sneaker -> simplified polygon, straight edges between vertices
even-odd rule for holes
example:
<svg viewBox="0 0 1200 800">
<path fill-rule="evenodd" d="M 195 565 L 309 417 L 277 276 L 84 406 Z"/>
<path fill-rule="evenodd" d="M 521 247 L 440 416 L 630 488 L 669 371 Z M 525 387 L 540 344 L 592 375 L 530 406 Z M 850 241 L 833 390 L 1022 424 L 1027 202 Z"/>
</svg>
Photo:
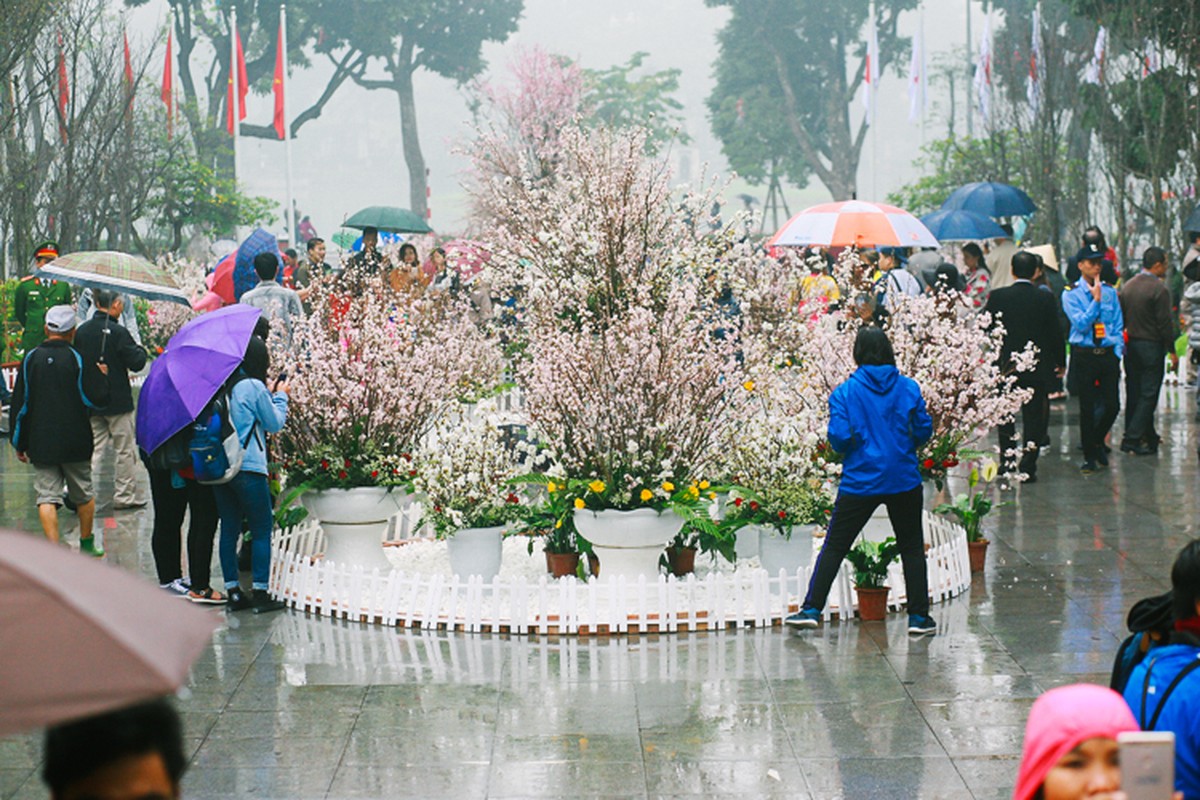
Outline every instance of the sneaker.
<svg viewBox="0 0 1200 800">
<path fill-rule="evenodd" d="M 189 591 L 187 596 L 190 601 L 194 603 L 201 604 L 217 605 L 226 604 L 227 598 L 210 587 L 208 587 L 201 591 Z"/>
<path fill-rule="evenodd" d="M 1110 450 L 1106 448 L 1101 448 L 1101 450 L 1097 453 L 1096 462 L 1100 467 L 1108 467 L 1109 463 L 1108 454 Z"/>
<path fill-rule="evenodd" d="M 80 541 L 80 553 L 98 558 L 105 557 L 105 551 L 96 545 L 94 535 L 93 537 L 83 538 Z"/>
<path fill-rule="evenodd" d="M 1084 475 L 1091 475 L 1098 471 L 1098 468 L 1095 462 L 1091 461 L 1085 461 L 1079 468 L 1080 473 Z"/>
<path fill-rule="evenodd" d="M 252 609 L 255 614 L 266 613 L 281 610 L 286 607 L 284 603 L 272 597 L 267 590 L 255 589 L 253 592 Z"/>
<path fill-rule="evenodd" d="M 160 584 L 160 588 L 175 596 L 182 597 L 187 597 L 189 593 L 190 588 L 186 581 L 182 578 L 178 578 L 166 583 Z"/>
<path fill-rule="evenodd" d="M 785 618 L 784 623 L 795 628 L 806 629 L 816 628 L 820 625 L 821 612 L 814 608 L 803 608 L 798 612 Z"/>
<path fill-rule="evenodd" d="M 929 615 L 909 614 L 907 633 L 920 635 L 936 633 L 937 625 L 933 618 Z"/>
<path fill-rule="evenodd" d="M 227 590 L 227 609 L 231 611 L 239 611 L 251 608 L 253 606 L 253 602 L 249 596 L 239 587 L 232 587 Z"/>
</svg>

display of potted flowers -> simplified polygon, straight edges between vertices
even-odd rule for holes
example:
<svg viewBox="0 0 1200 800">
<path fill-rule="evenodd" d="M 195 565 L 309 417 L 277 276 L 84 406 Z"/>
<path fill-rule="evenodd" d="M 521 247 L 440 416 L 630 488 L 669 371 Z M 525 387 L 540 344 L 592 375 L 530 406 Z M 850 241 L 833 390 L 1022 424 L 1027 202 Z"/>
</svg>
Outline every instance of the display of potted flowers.
<svg viewBox="0 0 1200 800">
<path fill-rule="evenodd" d="M 424 440 L 415 457 L 417 474 L 412 485 L 422 500 L 422 525 L 430 525 L 438 539 L 446 540 L 453 573 L 465 578 L 477 574 L 488 582 L 497 575 L 501 566 L 502 538 L 507 528 L 522 517 L 522 496 L 511 482 L 533 465 L 524 463 L 526 454 L 501 428 L 493 401 L 483 401 L 470 416 L 454 416 L 439 422 Z"/>
<path fill-rule="evenodd" d="M 513 533 L 528 536 L 528 552 L 532 556 L 536 542 L 542 542 L 547 571 L 555 578 L 580 574 L 580 546 L 574 526 L 574 509 L 561 477 L 538 474 L 517 476 L 509 482 L 524 491 L 529 499 L 520 506 L 521 514 L 513 526 Z"/>
<path fill-rule="evenodd" d="M 966 532 L 971 572 L 982 572 L 986 561 L 987 548 L 990 542 L 983 534 L 983 521 L 994 508 L 1004 504 L 994 502 L 989 487 L 980 488 L 980 484 L 988 484 L 996 479 L 998 472 L 998 465 L 993 459 L 985 459 L 978 464 L 972 466 L 967 479 L 967 491 L 956 496 L 952 503 L 943 503 L 934 509 L 935 513 L 955 516 Z"/>
<path fill-rule="evenodd" d="M 346 298 L 337 285 L 322 284 L 312 296 L 313 313 L 294 327 L 294 351 L 279 368 L 288 371 L 291 388 L 288 420 L 278 439 L 278 457 L 287 487 L 299 493 L 303 504 L 320 521 L 326 537 L 325 559 L 349 566 L 385 570 L 391 567 L 382 550 L 382 535 L 388 520 L 409 502 L 408 485 L 415 476 L 411 455 L 436 422 L 458 406 L 457 398 L 472 387 L 497 383 L 502 365 L 495 342 L 469 320 L 466 308 L 445 302 L 435 304 L 417 296 L 390 293 L 379 279 L 369 279 L 362 294 Z"/>
<path fill-rule="evenodd" d="M 859 617 L 864 621 L 877 621 L 885 618 L 890 587 L 885 585 L 889 566 L 899 555 L 899 550 L 894 537 L 890 537 L 881 542 L 860 539 L 847 554 L 847 560 L 851 563 L 854 573 L 854 586 L 858 599 Z"/>
</svg>

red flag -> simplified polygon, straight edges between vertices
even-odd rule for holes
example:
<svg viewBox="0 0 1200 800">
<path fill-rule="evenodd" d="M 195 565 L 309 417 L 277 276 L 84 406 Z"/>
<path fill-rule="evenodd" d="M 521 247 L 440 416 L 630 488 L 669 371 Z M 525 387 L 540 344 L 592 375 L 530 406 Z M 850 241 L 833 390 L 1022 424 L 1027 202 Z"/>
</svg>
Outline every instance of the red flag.
<svg viewBox="0 0 1200 800">
<path fill-rule="evenodd" d="M 285 112 L 284 79 L 286 67 L 285 41 L 283 25 L 281 21 L 277 45 L 277 53 L 273 83 L 274 105 L 274 128 L 279 138 L 284 140 L 286 123 Z"/>
<path fill-rule="evenodd" d="M 174 99 L 173 86 L 173 31 L 169 28 L 163 72 L 161 98 L 166 106 L 167 114 L 167 126 L 168 140 L 173 136 L 173 103 Z"/>
<path fill-rule="evenodd" d="M 239 33 L 235 29 L 234 33 L 236 45 L 238 79 L 236 96 L 237 104 L 237 121 L 245 120 L 246 115 L 246 96 L 248 92 L 248 82 L 243 48 Z M 229 79 L 229 90 L 227 100 L 227 130 L 233 136 L 235 123 L 234 114 L 234 102 L 235 98 L 232 74 Z"/>
<path fill-rule="evenodd" d="M 128 41 L 127 32 L 123 32 L 124 48 L 124 73 L 127 96 L 126 115 L 130 115 L 132 112 L 134 92 L 134 77 L 131 56 L 130 46 Z"/>
<path fill-rule="evenodd" d="M 67 120 L 70 98 L 70 90 L 68 73 L 63 46 L 63 40 L 60 32 L 57 37 L 58 47 L 59 108 L 60 112 L 59 124 L 61 137 L 65 145 L 67 139 Z"/>
</svg>

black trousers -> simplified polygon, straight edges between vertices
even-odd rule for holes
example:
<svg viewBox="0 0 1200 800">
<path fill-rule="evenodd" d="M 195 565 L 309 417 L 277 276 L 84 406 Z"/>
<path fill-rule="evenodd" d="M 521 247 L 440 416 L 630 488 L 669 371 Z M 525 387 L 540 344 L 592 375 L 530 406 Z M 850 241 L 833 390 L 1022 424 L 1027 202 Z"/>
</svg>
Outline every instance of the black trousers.
<svg viewBox="0 0 1200 800">
<path fill-rule="evenodd" d="M 1045 439 L 1048 431 L 1049 395 L 1051 384 L 1039 382 L 1025 385 L 1020 388 L 1032 388 L 1034 392 L 1032 398 L 1021 407 L 1023 442 L 1017 440 L 1015 420 L 998 427 L 1002 463 L 1008 471 L 1017 466 L 1020 472 L 1036 476 L 1037 462 L 1040 451 L 1040 445 Z M 1020 456 L 1009 456 L 1008 452 L 1019 447 L 1023 448 Z"/>
<path fill-rule="evenodd" d="M 1070 368 L 1072 373 L 1070 379 L 1071 386 L 1078 394 L 1080 413 L 1080 432 L 1085 461 L 1097 461 L 1104 441 L 1117 417 L 1120 409 L 1119 396 L 1120 361 L 1111 349 L 1099 354 L 1091 348 L 1072 346 Z"/>
<path fill-rule="evenodd" d="M 881 503 L 886 506 L 901 556 L 907 591 L 909 613 L 923 615 L 929 612 L 929 594 L 922 519 L 923 489 L 919 484 L 915 489 L 897 494 L 869 495 L 851 495 L 839 491 L 827 532 L 804 603 L 804 608 L 823 610 L 830 590 L 843 560 L 872 514 Z"/>
<path fill-rule="evenodd" d="M 212 557 L 218 519 L 217 507 L 211 487 L 186 478 L 184 488 L 173 488 L 170 470 L 148 469 L 154 518 L 151 544 L 159 582 L 165 584 L 181 577 L 181 530 L 186 510 L 191 510 L 187 539 L 187 549 L 191 586 L 195 592 L 210 587 Z"/>
<path fill-rule="evenodd" d="M 1128 343 L 1124 363 L 1125 376 L 1126 406 L 1124 441 L 1134 444 L 1141 442 L 1157 444 L 1159 438 L 1154 426 L 1154 415 L 1156 411 L 1165 370 L 1164 360 L 1165 354 L 1160 342 L 1132 338 Z"/>
</svg>

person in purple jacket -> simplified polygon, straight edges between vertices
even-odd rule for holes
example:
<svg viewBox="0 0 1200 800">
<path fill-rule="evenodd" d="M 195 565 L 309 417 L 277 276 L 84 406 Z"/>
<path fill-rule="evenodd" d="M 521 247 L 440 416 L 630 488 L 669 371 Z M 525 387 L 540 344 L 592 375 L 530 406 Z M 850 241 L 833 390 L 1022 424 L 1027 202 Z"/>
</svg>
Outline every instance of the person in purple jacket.
<svg viewBox="0 0 1200 800">
<path fill-rule="evenodd" d="M 830 589 L 846 554 L 877 506 L 886 505 L 902 560 L 908 598 L 909 634 L 935 633 L 937 623 L 929 616 L 928 579 L 924 549 L 922 480 L 918 468 L 917 449 L 932 436 L 932 423 L 917 382 L 898 373 L 890 340 L 882 329 L 866 326 L 857 333 L 853 354 L 858 369 L 829 396 L 830 417 L 827 434 L 831 446 L 843 456 L 843 474 L 828 530 L 802 609 L 784 621 L 797 628 L 817 628 Z"/>
</svg>

